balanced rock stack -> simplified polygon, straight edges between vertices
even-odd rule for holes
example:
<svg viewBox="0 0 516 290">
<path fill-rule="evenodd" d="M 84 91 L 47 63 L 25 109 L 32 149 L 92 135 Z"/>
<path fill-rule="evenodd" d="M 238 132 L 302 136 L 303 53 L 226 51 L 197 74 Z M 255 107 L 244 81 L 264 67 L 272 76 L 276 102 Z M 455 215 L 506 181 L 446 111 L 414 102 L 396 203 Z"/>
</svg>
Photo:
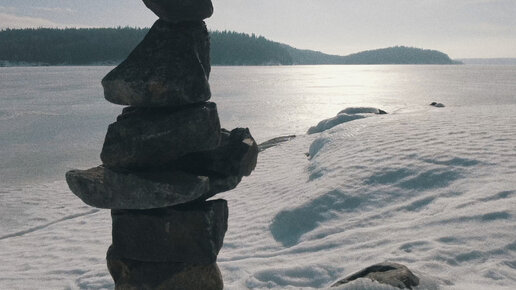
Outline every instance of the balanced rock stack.
<svg viewBox="0 0 516 290">
<path fill-rule="evenodd" d="M 250 174 L 256 165 L 258 148 L 248 129 L 238 128 L 231 131 L 221 129 L 215 103 L 208 102 L 211 96 L 208 80 L 210 72 L 209 35 L 203 19 L 211 16 L 213 8 L 210 0 L 144 0 L 145 4 L 160 17 L 143 40 L 125 60 L 102 80 L 106 100 L 116 104 L 128 105 L 108 129 L 101 155 L 103 165 L 87 170 L 71 170 L 65 176 L 73 193 L 91 206 L 112 210 L 112 244 L 107 255 L 108 268 L 115 281 L 116 289 L 222 289 L 223 283 L 216 261 L 227 227 L 228 209 L 226 200 L 206 200 L 216 194 L 235 188 L 242 178 Z"/>
</svg>

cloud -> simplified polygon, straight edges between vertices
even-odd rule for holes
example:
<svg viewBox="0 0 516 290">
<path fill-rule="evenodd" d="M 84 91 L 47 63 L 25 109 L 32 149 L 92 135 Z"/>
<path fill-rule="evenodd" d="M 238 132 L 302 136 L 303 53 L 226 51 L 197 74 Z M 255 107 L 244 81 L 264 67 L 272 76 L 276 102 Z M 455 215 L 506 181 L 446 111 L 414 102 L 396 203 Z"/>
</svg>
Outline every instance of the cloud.
<svg viewBox="0 0 516 290">
<path fill-rule="evenodd" d="M 0 29 L 11 28 L 23 28 L 46 27 L 64 27 L 64 25 L 57 23 L 47 19 L 41 18 L 22 16 L 4 13 L 0 12 Z"/>
</svg>

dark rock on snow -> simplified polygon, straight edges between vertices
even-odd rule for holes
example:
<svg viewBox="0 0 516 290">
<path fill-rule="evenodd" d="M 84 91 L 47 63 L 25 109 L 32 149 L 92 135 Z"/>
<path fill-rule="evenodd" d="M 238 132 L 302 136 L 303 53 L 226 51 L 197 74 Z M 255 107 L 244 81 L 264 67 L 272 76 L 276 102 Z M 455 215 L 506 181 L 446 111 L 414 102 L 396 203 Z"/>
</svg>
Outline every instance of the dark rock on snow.
<svg viewBox="0 0 516 290">
<path fill-rule="evenodd" d="M 162 20 L 158 20 L 141 43 L 132 51 L 128 58 L 106 75 L 102 81 L 106 100 L 115 104 L 147 107 L 154 106 L 178 106 L 210 100 L 211 94 L 208 79 L 210 71 L 209 49 L 210 50 L 209 36 L 206 26 L 203 21 L 171 24 Z M 184 2 L 198 2 L 196 1 L 180 1 Z"/>
<path fill-rule="evenodd" d="M 122 290 L 132 289 L 145 290 L 157 289 L 180 290 L 196 290 L 200 289 L 223 290 L 223 280 L 219 269 L 215 263 L 207 264 L 175 263 L 154 263 L 144 262 L 123 258 L 113 253 L 112 247 L 108 250 L 107 257 L 107 261 L 108 269 L 115 282 L 115 290 Z"/>
<path fill-rule="evenodd" d="M 361 278 L 368 278 L 372 280 L 383 284 L 387 284 L 401 289 L 406 289 L 404 288 L 412 289 L 412 287 L 419 285 L 419 278 L 412 273 L 406 266 L 400 264 L 394 263 L 381 263 L 366 268 L 335 283 L 331 287 L 337 287 L 355 280 Z"/>
<path fill-rule="evenodd" d="M 220 136 L 220 124 L 215 103 L 204 103 L 204 104 L 192 106 L 178 110 L 165 108 L 126 108 L 123 113 L 118 117 L 117 121 L 109 126 L 100 158 L 107 167 L 116 168 L 154 168 L 168 163 L 186 154 L 193 152 L 210 150 L 219 146 Z"/>
<path fill-rule="evenodd" d="M 274 147 L 282 143 L 287 142 L 295 138 L 297 136 L 295 135 L 289 135 L 287 136 L 282 136 L 271 139 L 262 143 L 258 145 L 259 151 L 260 152 L 261 152 L 272 147 Z"/>
<path fill-rule="evenodd" d="M 164 171 L 132 172 L 123 173 L 114 171 L 101 166 L 87 170 L 75 170 L 69 171 L 66 175 L 66 179 L 71 191 L 88 205 L 99 208 L 114 209 L 148 209 L 165 207 L 190 202 L 210 193 L 214 191 L 210 187 L 210 181 L 208 177 L 202 176 L 197 176 L 179 171 Z"/>
<path fill-rule="evenodd" d="M 441 103 L 433 102 L 429 105 L 436 107 L 441 108 L 445 107 L 445 105 Z"/>
<path fill-rule="evenodd" d="M 236 176 L 241 178 L 243 176 L 249 176 L 256 166 L 258 153 L 258 147 L 254 139 L 247 128 L 236 128 L 230 132 L 224 129 L 221 130 L 221 140 L 219 146 L 212 150 L 201 152 L 191 153 L 173 162 L 174 166 L 183 169 L 199 174 L 206 174 L 215 173 L 224 176 Z"/>
<path fill-rule="evenodd" d="M 166 21 L 171 22 L 191 21 L 202 20 L 208 18 L 213 14 L 213 8 L 211 0 L 143 0 L 146 6 L 156 14 L 157 16 Z"/>
<path fill-rule="evenodd" d="M 228 208 L 225 199 L 205 202 L 181 205 L 173 207 L 144 211 L 132 210 L 112 210 L 113 227 L 112 231 L 113 247 L 112 252 L 121 257 L 144 262 L 171 262 L 195 264 L 209 264 L 216 261 L 217 255 L 222 246 L 225 233 L 227 229 Z"/>
</svg>

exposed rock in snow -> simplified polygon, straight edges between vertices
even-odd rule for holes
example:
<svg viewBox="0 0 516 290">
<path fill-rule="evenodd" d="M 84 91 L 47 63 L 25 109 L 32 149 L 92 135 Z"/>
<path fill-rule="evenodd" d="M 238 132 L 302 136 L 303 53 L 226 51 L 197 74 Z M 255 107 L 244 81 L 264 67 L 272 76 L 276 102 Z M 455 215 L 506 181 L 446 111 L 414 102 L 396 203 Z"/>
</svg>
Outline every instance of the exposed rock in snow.
<svg viewBox="0 0 516 290">
<path fill-rule="evenodd" d="M 295 135 L 290 135 L 286 136 L 282 136 L 271 139 L 262 143 L 258 145 L 259 151 L 261 152 L 265 150 L 278 145 L 282 143 L 287 142 L 295 138 L 297 136 Z"/>
<path fill-rule="evenodd" d="M 429 105 L 436 107 L 441 108 L 445 107 L 445 105 L 441 103 L 433 102 Z"/>
<path fill-rule="evenodd" d="M 333 288 L 361 278 L 368 278 L 379 283 L 386 284 L 402 289 L 408 288 L 409 289 L 419 285 L 419 278 L 412 273 L 406 266 L 395 263 L 380 263 L 366 268 L 339 281 L 332 285 Z"/>
</svg>

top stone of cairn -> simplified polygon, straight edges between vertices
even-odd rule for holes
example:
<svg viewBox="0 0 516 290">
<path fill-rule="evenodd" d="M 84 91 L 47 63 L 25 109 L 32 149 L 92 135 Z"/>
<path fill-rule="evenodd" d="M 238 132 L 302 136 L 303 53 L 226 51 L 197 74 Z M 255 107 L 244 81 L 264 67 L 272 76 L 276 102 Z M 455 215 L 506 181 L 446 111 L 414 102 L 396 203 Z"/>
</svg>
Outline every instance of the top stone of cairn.
<svg viewBox="0 0 516 290">
<path fill-rule="evenodd" d="M 211 0 L 143 0 L 144 4 L 160 18 L 168 22 L 174 23 L 186 21 L 199 21 L 210 17 L 213 13 L 213 6 Z"/>
</svg>

